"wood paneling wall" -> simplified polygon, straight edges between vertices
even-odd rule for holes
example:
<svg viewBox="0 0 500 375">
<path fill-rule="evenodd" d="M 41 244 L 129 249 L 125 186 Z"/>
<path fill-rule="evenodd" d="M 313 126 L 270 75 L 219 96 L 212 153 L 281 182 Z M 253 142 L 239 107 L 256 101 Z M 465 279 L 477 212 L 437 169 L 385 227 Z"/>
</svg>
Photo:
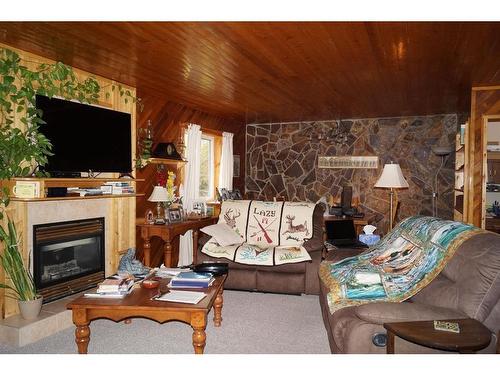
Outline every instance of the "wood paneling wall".
<svg viewBox="0 0 500 375">
<path fill-rule="evenodd" d="M 205 130 L 222 133 L 226 131 L 234 133 L 233 146 L 234 154 L 240 155 L 241 161 L 240 171 L 244 171 L 245 159 L 245 124 L 206 113 L 184 105 L 172 102 L 165 98 L 159 97 L 146 92 L 138 92 L 138 96 L 142 99 L 144 106 L 143 111 L 138 113 L 137 129 L 146 126 L 148 120 L 152 120 L 154 142 L 153 149 L 159 142 L 175 142 L 179 137 L 183 128 L 190 123 L 198 124 Z M 155 204 L 147 201 L 157 181 L 157 170 L 155 165 L 149 165 L 137 172 L 137 178 L 146 180 L 137 184 L 138 193 L 142 193 L 146 195 L 137 199 L 137 217 L 140 221 L 148 208 L 155 210 Z M 162 260 L 161 242 L 157 239 L 153 239 L 151 259 L 152 265 L 159 265 Z M 244 192 L 244 177 L 240 173 L 240 177 L 233 180 L 234 187 Z M 137 240 L 138 258 L 142 260 L 142 242 L 137 232 Z M 172 170 L 177 176 L 181 176 L 181 170 L 168 165 L 167 170 Z M 175 245 L 173 264 L 177 263 L 177 243 Z"/>
<path fill-rule="evenodd" d="M 490 87 L 473 87 L 471 97 L 471 116 L 469 126 L 468 138 L 469 152 L 469 161 L 466 172 L 468 188 L 468 193 L 464 198 L 465 204 L 468 204 L 467 217 L 463 220 L 476 226 L 484 228 L 485 224 L 486 173 L 487 169 L 486 140 L 486 124 L 489 117 L 493 117 L 500 116 L 500 86 L 492 86 Z"/>
<path fill-rule="evenodd" d="M 115 198 L 103 200 L 109 207 L 111 222 L 106 222 L 107 231 L 110 235 L 106 252 L 107 256 L 106 268 L 108 275 L 116 272 L 120 253 L 133 246 L 136 242 L 135 233 L 136 200 L 132 198 Z M 135 158 L 135 152 L 136 106 L 129 100 L 127 104 L 124 98 L 120 96 L 118 90 L 112 90 L 112 86 L 119 83 L 106 78 L 94 75 L 88 72 L 74 68 L 75 73 L 79 79 L 83 80 L 91 76 L 99 83 L 101 90 L 98 105 L 131 114 L 132 144 L 132 157 Z M 19 234 L 22 238 L 21 245 L 21 252 L 26 265 L 29 257 L 29 250 L 27 244 L 28 223 L 26 203 L 12 201 L 7 210 L 8 215 L 14 220 Z M 18 53 L 23 63 L 30 68 L 34 68 L 43 63 L 52 63 L 56 62 L 0 43 L 0 48 L 8 48 Z M 5 289 L 0 289 L 0 318 L 13 315 L 18 312 L 17 301 L 5 297 Z M 0 283 L 5 283 L 6 277 L 0 266 Z M 118 174 L 104 173 L 98 177 L 118 177 Z M 133 96 L 136 88 L 122 85 L 126 89 L 130 90 Z M 15 117 L 15 122 L 22 127 L 19 117 Z M 3 222 L 4 228 L 6 223 L 5 218 Z M 3 251 L 1 243 L 0 251 Z"/>
</svg>

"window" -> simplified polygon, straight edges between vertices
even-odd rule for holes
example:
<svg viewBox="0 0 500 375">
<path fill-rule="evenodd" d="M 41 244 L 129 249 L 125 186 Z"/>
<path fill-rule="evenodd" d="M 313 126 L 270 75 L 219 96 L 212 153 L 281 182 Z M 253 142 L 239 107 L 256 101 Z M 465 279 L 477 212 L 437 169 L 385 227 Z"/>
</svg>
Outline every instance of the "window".
<svg viewBox="0 0 500 375">
<path fill-rule="evenodd" d="M 203 134 L 201 139 L 200 162 L 200 170 L 199 193 L 200 198 L 209 199 L 214 196 L 214 138 Z"/>
</svg>

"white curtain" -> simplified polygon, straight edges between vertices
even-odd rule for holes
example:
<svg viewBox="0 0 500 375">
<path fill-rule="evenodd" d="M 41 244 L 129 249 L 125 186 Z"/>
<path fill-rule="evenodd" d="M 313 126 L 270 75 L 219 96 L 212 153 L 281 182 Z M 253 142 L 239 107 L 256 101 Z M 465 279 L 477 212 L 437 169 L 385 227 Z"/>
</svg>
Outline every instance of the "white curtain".
<svg viewBox="0 0 500 375">
<path fill-rule="evenodd" d="M 218 188 L 225 188 L 228 190 L 233 190 L 233 133 L 223 132 L 222 145 L 222 150 L 220 166 L 219 181 Z"/>
<path fill-rule="evenodd" d="M 200 163 L 201 136 L 202 134 L 200 126 L 195 124 L 190 124 L 186 132 L 186 156 L 187 162 L 184 167 L 184 185 L 180 191 L 183 198 L 183 208 L 186 213 L 192 211 L 193 207 L 193 201 L 195 201 L 199 195 Z M 180 237 L 179 261 L 177 266 L 182 266 L 191 264 L 193 259 L 193 252 L 192 231 L 188 231 L 186 234 Z"/>
</svg>

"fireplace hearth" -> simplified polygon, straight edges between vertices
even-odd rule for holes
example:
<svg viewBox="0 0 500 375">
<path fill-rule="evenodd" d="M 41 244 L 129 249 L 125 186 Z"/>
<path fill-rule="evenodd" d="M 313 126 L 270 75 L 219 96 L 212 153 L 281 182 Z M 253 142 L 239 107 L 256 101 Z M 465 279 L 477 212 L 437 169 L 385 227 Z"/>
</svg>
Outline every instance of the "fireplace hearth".
<svg viewBox="0 0 500 375">
<path fill-rule="evenodd" d="M 104 218 L 89 219 L 37 225 L 33 226 L 34 261 L 33 270 L 35 284 L 40 294 L 44 296 L 44 302 L 49 302 L 95 286 L 104 279 Z"/>
</svg>

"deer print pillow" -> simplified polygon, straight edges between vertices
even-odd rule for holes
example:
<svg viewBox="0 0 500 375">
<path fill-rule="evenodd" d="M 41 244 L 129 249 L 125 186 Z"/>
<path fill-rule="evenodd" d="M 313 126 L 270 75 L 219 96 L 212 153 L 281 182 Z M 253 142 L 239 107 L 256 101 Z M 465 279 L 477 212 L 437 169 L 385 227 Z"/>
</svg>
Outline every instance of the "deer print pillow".
<svg viewBox="0 0 500 375">
<path fill-rule="evenodd" d="M 246 231 L 247 225 L 247 220 L 249 207 L 251 200 L 236 200 L 234 201 L 223 201 L 221 207 L 221 214 L 220 212 L 218 223 L 225 223 L 231 228 L 245 241 L 247 235 Z"/>
<path fill-rule="evenodd" d="M 285 202 L 283 208 L 281 219 L 280 246 L 299 246 L 312 237 L 313 233 L 313 214 L 315 206 L 315 203 L 303 202 Z"/>
</svg>

